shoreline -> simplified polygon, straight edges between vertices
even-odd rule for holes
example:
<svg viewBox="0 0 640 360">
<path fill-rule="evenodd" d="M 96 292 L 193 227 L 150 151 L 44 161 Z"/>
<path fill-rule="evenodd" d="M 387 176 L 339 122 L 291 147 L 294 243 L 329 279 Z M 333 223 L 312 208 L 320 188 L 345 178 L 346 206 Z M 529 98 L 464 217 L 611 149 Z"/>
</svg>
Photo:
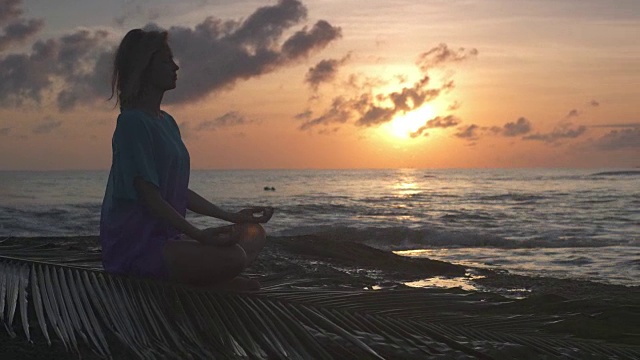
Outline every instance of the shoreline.
<svg viewBox="0 0 640 360">
<path fill-rule="evenodd" d="M 397 286 L 403 287 L 407 283 L 436 278 L 459 279 L 466 279 L 475 286 L 475 291 L 492 293 L 516 297 L 524 297 L 554 293 L 570 298 L 574 298 L 605 293 L 624 297 L 628 295 L 640 295 L 640 286 L 610 284 L 588 280 L 516 274 L 501 270 L 459 265 L 444 261 L 398 255 L 391 251 L 380 250 L 361 243 L 336 240 L 330 236 L 316 235 L 299 235 L 295 236 L 269 236 L 265 247 L 257 260 L 246 272 L 273 283 L 277 279 L 295 280 L 300 283 L 307 281 L 322 286 L 327 277 L 332 284 L 342 279 L 341 286 L 356 289 Z M 3 247 L 38 247 L 56 250 L 63 254 L 72 254 L 80 258 L 73 261 L 73 265 L 102 271 L 100 260 L 100 246 L 98 237 L 94 235 L 80 236 L 26 237 L 10 237 L 0 241 L 0 256 L 3 255 Z M 434 281 L 429 287 L 445 289 L 456 288 L 449 284 L 440 286 Z M 58 262 L 54 254 L 50 262 Z M 321 276 L 314 278 L 317 270 Z"/>
</svg>

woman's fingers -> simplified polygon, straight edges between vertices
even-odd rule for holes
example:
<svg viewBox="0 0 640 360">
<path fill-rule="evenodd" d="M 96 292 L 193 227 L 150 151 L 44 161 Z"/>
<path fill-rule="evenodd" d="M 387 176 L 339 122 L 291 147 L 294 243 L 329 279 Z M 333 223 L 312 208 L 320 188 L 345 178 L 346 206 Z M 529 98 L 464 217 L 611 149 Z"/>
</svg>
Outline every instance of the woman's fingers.
<svg viewBox="0 0 640 360">
<path fill-rule="evenodd" d="M 272 216 L 274 212 L 274 208 L 272 207 L 266 207 L 263 212 L 263 216 L 264 222 L 265 222 L 269 221 Z"/>
<path fill-rule="evenodd" d="M 264 223 L 268 221 L 272 217 L 274 210 L 272 207 L 259 207 L 254 209 L 258 210 L 255 212 L 261 215 L 255 219 L 260 223 Z"/>
<path fill-rule="evenodd" d="M 262 223 L 266 222 L 272 217 L 274 210 L 272 207 L 253 207 L 245 209 L 238 212 L 246 217 L 246 222 Z"/>
</svg>

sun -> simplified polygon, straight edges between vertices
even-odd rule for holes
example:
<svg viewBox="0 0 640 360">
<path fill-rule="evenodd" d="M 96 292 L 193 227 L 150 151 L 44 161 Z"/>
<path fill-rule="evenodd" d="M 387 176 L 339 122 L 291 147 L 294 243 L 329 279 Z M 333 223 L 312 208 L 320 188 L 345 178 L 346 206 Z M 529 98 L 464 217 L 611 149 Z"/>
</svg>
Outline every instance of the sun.
<svg viewBox="0 0 640 360">
<path fill-rule="evenodd" d="M 415 132 L 427 122 L 427 120 L 433 119 L 436 115 L 435 109 L 430 104 L 424 104 L 419 108 L 411 111 L 399 116 L 396 116 L 392 121 L 385 125 L 385 131 L 390 134 L 398 138 L 405 139 L 409 138 L 411 134 Z"/>
</svg>

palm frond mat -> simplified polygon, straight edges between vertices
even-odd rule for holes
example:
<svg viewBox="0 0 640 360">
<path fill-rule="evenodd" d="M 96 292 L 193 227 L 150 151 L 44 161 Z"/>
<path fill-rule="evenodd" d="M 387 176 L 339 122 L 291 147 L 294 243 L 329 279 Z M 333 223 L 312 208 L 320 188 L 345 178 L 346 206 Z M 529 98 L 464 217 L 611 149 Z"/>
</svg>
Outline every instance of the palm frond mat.
<svg viewBox="0 0 640 360">
<path fill-rule="evenodd" d="M 94 268 L 99 255 L 66 249 L 64 258 L 56 251 L 57 264 L 50 261 L 40 247 L 26 248 L 12 245 L 0 247 L 0 319 L 10 336 L 23 336 L 31 342 L 61 343 L 69 351 L 103 358 L 180 359 L 275 358 L 309 359 L 418 358 L 575 358 L 640 359 L 640 346 L 632 345 L 638 334 L 626 334 L 632 341 L 627 345 L 582 339 L 548 331 L 559 324 L 581 323 L 572 315 L 511 313 L 501 310 L 514 304 L 514 300 L 484 294 L 438 290 L 404 289 L 381 291 L 347 290 L 299 287 L 289 281 L 272 282 L 265 290 L 251 294 L 235 294 L 138 279 L 112 276 Z"/>
</svg>

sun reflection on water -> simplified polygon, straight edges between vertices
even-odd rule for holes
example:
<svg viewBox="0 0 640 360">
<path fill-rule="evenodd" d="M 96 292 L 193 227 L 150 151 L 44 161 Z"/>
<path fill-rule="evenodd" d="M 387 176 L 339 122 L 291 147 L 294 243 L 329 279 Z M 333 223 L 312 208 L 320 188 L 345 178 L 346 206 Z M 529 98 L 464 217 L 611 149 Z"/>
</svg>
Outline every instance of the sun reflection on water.
<svg viewBox="0 0 640 360">
<path fill-rule="evenodd" d="M 407 286 L 421 288 L 442 288 L 446 289 L 455 288 L 459 288 L 466 291 L 481 291 L 472 280 L 484 278 L 484 276 L 475 275 L 468 273 L 463 277 L 446 277 L 438 276 L 415 281 L 407 282 L 403 283 Z"/>
</svg>

